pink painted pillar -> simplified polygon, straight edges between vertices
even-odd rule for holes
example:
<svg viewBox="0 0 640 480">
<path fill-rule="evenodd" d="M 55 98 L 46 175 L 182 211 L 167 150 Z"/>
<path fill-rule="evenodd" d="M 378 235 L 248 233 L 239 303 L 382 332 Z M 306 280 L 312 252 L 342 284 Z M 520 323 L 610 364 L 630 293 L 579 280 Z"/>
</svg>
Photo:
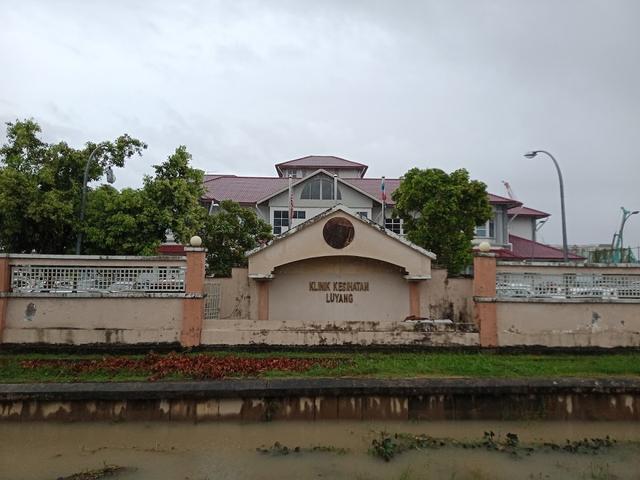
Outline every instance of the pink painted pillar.
<svg viewBox="0 0 640 480">
<path fill-rule="evenodd" d="M 183 313 L 182 326 L 180 340 L 181 345 L 187 347 L 196 346 L 201 343 L 201 335 L 204 319 L 204 285 L 205 271 L 206 249 L 198 247 L 185 247 L 186 262 L 185 289 L 187 296 L 183 302 Z"/>
<path fill-rule="evenodd" d="M 495 300 L 496 294 L 496 261 L 495 254 L 477 252 L 474 257 L 474 272 L 473 285 L 474 307 L 474 320 L 480 331 L 480 345 L 483 347 L 494 347 L 498 345 L 497 326 L 497 313 Z"/>
<path fill-rule="evenodd" d="M 3 332 L 6 325 L 7 304 L 9 299 L 3 295 L 11 291 L 9 256 L 5 254 L 0 256 L 0 344 L 3 340 Z"/>
</svg>

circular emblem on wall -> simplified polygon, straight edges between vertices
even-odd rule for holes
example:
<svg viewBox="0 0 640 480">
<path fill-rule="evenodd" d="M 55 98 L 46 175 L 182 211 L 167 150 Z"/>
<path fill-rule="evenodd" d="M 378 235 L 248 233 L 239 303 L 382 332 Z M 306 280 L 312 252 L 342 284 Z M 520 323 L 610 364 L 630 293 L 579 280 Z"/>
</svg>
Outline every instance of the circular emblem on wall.
<svg viewBox="0 0 640 480">
<path fill-rule="evenodd" d="M 347 218 L 339 217 L 335 217 L 326 222 L 323 229 L 323 237 L 327 244 L 336 249 L 341 249 L 346 247 L 353 241 L 354 235 L 354 228 L 352 223 Z"/>
</svg>

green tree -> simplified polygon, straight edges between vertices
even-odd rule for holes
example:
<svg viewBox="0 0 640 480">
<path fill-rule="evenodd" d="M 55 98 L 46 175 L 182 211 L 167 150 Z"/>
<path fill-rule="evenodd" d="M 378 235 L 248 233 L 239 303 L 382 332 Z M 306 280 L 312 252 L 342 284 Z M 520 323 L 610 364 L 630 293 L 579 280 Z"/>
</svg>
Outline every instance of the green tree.
<svg viewBox="0 0 640 480">
<path fill-rule="evenodd" d="M 149 202 L 144 190 L 127 188 L 119 191 L 110 186 L 104 185 L 89 193 L 87 204 L 86 222 L 84 232 L 84 250 L 86 254 L 119 255 L 154 255 L 162 240 L 164 232 L 160 232 L 156 222 L 159 215 L 157 208 Z"/>
<path fill-rule="evenodd" d="M 190 167 L 189 163 L 192 157 L 188 152 L 185 146 L 180 146 L 175 151 L 164 163 L 154 166 L 155 172 L 155 177 L 146 176 L 144 180 L 144 191 L 146 199 L 159 211 L 156 220 L 159 238 L 163 239 L 166 230 L 171 229 L 177 241 L 186 244 L 192 236 L 202 229 L 207 212 L 199 202 L 204 193 L 204 188 L 203 184 L 204 172 Z"/>
<path fill-rule="evenodd" d="M 270 225 L 258 217 L 254 211 L 242 207 L 237 203 L 229 200 L 221 201 L 219 209 L 215 214 L 208 216 L 201 234 L 204 246 L 208 249 L 207 262 L 207 273 L 217 276 L 230 276 L 232 267 L 242 267 L 247 265 L 246 252 L 267 241 L 272 238 Z"/>
<path fill-rule="evenodd" d="M 439 169 L 423 169 L 413 168 L 406 173 L 398 189 L 392 195 L 395 205 L 394 214 L 402 218 L 407 238 L 412 242 L 435 253 L 439 265 L 446 267 L 450 274 L 458 274 L 472 262 L 471 242 L 474 236 L 475 226 L 485 223 L 492 217 L 492 209 L 489 203 L 485 184 L 475 180 L 470 180 L 468 172 L 462 168 L 449 174 Z"/>
<path fill-rule="evenodd" d="M 85 165 L 90 154 L 99 144 L 88 142 L 83 149 L 74 149 L 64 142 L 49 145 L 39 138 L 41 129 L 33 119 L 7 123 L 6 143 L 0 149 L 0 249 L 11 252 L 72 253 L 76 235 L 80 227 L 78 218 Z M 144 143 L 125 134 L 110 142 L 102 142 L 88 173 L 89 182 L 101 178 L 107 166 L 123 166 L 126 159 L 141 152 L 146 147 Z"/>
<path fill-rule="evenodd" d="M 164 163 L 154 166 L 155 176 L 145 176 L 143 189 L 124 189 L 120 192 L 108 186 L 104 186 L 91 192 L 88 198 L 85 233 L 85 253 L 108 254 L 149 255 L 155 253 L 157 248 L 165 238 L 166 231 L 170 229 L 178 241 L 186 244 L 191 237 L 202 229 L 207 213 L 204 207 L 200 206 L 199 200 L 203 193 L 203 172 L 189 166 L 191 156 L 182 145 Z"/>
</svg>

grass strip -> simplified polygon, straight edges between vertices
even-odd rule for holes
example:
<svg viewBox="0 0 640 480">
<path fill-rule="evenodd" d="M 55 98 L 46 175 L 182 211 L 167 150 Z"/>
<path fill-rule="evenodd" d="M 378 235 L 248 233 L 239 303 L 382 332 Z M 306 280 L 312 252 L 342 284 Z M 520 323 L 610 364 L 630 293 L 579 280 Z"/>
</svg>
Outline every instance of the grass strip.
<svg viewBox="0 0 640 480">
<path fill-rule="evenodd" d="M 464 353 L 379 353 L 342 353 L 266 352 L 255 353 L 237 352 L 152 354 L 161 360 L 169 359 L 160 377 L 151 367 L 145 370 L 146 355 L 0 354 L 0 383 L 67 382 L 91 382 L 202 379 L 212 378 L 335 377 L 406 378 L 431 377 L 506 378 L 563 377 L 640 377 L 640 353 L 592 354 L 573 355 L 567 354 L 534 355 L 524 354 Z M 189 365 L 200 362 L 214 362 L 218 360 L 232 365 L 211 378 L 199 370 L 197 375 Z M 110 368 L 83 369 L 77 366 L 82 363 L 109 364 Z M 256 368 L 233 368 L 234 363 L 242 364 L 251 363 L 251 358 L 264 367 Z M 294 364 L 303 359 L 304 368 L 287 368 L 287 358 Z M 247 359 L 237 363 L 232 359 Z M 123 368 L 112 368 L 120 363 Z"/>
</svg>

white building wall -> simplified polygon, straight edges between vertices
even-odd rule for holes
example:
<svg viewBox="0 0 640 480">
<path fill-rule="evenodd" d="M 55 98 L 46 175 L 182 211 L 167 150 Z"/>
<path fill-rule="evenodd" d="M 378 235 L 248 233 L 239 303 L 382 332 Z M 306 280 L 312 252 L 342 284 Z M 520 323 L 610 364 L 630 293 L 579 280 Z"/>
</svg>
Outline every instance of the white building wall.
<svg viewBox="0 0 640 480">
<path fill-rule="evenodd" d="M 306 181 L 293 186 L 293 200 L 294 210 L 299 211 L 305 211 L 305 219 L 294 219 L 291 225 L 293 227 L 323 212 L 332 207 L 337 203 L 344 205 L 355 214 L 359 212 L 367 212 L 368 219 L 372 219 L 373 207 L 374 202 L 371 198 L 364 195 L 347 185 L 341 183 L 337 184 L 341 195 L 341 200 L 301 199 L 300 197 Z M 279 210 L 289 211 L 289 194 L 288 189 L 268 200 L 269 220 L 272 226 L 274 225 L 274 211 Z M 333 178 L 326 175 L 321 175 L 324 177 L 333 180 Z"/>
<path fill-rule="evenodd" d="M 534 240 L 534 219 L 531 217 L 526 217 L 516 217 L 510 221 L 508 227 L 509 233 L 517 236 L 525 238 L 530 240 Z"/>
</svg>

